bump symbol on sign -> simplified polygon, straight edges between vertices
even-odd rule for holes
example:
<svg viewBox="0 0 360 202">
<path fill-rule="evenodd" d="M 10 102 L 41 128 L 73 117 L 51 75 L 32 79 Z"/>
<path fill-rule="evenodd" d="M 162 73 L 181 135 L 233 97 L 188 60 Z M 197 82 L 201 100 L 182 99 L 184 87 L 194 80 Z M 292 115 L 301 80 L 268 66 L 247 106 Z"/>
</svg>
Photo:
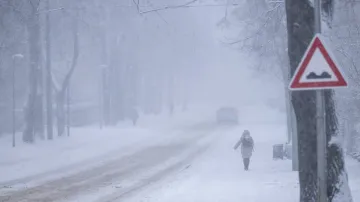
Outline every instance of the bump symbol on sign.
<svg viewBox="0 0 360 202">
<path fill-rule="evenodd" d="M 311 79 L 331 79 L 332 77 L 328 72 L 324 72 L 320 75 L 318 75 L 314 72 L 310 72 L 310 74 L 308 74 L 306 78 L 310 80 Z"/>
</svg>

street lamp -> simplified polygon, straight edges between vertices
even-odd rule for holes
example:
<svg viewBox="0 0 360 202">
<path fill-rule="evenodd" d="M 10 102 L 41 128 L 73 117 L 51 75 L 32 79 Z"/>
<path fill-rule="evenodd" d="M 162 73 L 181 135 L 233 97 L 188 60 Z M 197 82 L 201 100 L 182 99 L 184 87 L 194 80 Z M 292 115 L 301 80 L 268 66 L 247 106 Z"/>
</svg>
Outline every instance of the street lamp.
<svg viewBox="0 0 360 202">
<path fill-rule="evenodd" d="M 15 147 L 16 145 L 15 141 L 16 125 L 16 118 L 15 120 L 16 112 L 16 102 L 15 85 L 15 73 L 16 63 L 16 59 L 22 59 L 24 56 L 21 54 L 14 54 L 12 57 L 12 93 L 12 146 Z"/>
</svg>

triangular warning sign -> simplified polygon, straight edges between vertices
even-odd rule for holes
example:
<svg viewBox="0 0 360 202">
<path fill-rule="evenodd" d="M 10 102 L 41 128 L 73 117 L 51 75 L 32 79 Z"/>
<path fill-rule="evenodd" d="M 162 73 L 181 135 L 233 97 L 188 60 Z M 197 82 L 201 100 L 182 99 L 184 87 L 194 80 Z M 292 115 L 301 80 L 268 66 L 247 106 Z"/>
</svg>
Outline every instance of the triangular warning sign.
<svg viewBox="0 0 360 202">
<path fill-rule="evenodd" d="M 331 53 L 329 48 L 325 45 L 324 41 L 318 33 L 313 39 L 310 44 L 301 61 L 291 81 L 289 86 L 290 90 L 305 90 L 328 89 L 342 87 L 346 87 L 347 85 L 344 75 L 336 62 L 335 58 Z"/>
</svg>

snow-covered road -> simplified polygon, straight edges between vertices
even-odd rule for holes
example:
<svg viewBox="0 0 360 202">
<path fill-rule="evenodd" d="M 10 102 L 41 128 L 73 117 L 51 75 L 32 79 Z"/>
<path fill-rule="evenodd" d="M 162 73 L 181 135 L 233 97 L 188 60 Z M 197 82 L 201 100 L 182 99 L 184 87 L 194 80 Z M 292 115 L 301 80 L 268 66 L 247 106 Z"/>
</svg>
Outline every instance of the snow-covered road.
<svg viewBox="0 0 360 202">
<path fill-rule="evenodd" d="M 177 135 L 169 134 L 172 138 L 165 141 L 157 141 L 157 144 L 141 144 L 141 149 L 136 150 L 130 154 L 124 155 L 113 153 L 112 156 L 120 156 L 103 162 L 96 166 L 87 169 L 83 169 L 71 174 L 40 183 L 27 188 L 15 189 L 10 188 L 2 191 L 1 201 L 14 202 L 29 201 L 39 202 L 76 200 L 77 197 L 80 197 L 79 201 L 90 201 L 83 198 L 90 195 L 93 201 L 96 195 L 100 200 L 108 201 L 120 198 L 146 185 L 151 182 L 155 182 L 165 176 L 177 170 L 183 169 L 198 155 L 202 153 L 217 135 L 216 131 L 220 130 L 227 130 L 212 124 L 206 124 L 196 124 L 180 131 L 174 132 Z M 24 184 L 31 183 L 33 179 L 24 178 L 24 181 L 17 179 L 15 184 Z M 114 188 L 116 192 L 110 194 L 107 190 Z M 6 186 L 12 186 L 11 184 Z"/>
</svg>

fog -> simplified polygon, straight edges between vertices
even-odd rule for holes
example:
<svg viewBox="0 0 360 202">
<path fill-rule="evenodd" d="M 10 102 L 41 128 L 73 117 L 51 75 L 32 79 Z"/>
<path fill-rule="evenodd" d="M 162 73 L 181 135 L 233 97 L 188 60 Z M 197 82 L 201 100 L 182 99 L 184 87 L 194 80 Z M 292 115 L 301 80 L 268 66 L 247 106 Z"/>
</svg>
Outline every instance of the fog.
<svg viewBox="0 0 360 202">
<path fill-rule="evenodd" d="M 35 20 L 25 24 L 4 7 L 3 28 L 4 47 L 10 47 L 2 52 L 1 78 L 4 85 L 1 86 L 3 112 L 1 116 L 4 124 L 2 133 L 10 131 L 12 97 L 14 97 L 17 113 L 17 132 L 27 127 L 23 110 L 30 105 L 42 107 L 42 111 L 34 108 L 31 116 L 38 117 L 39 128 L 47 116 L 54 116 L 54 120 L 65 120 L 65 102 L 69 102 L 72 113 L 76 113 L 74 122 L 90 125 L 101 120 L 113 124 L 128 118 L 127 110 L 135 107 L 138 112 L 148 114 L 166 113 L 172 105 L 176 109 L 199 105 L 208 105 L 215 109 L 222 106 L 243 107 L 247 105 L 264 105 L 284 111 L 284 87 L 281 74 L 276 71 L 279 65 L 266 57 L 260 57 L 253 52 L 228 43 L 248 34 L 248 30 L 238 24 L 239 20 L 230 3 L 225 1 L 195 1 L 188 7 L 185 1 L 179 0 L 170 2 L 161 0 L 151 1 L 139 1 L 138 7 L 132 0 L 116 1 L 112 0 L 102 1 L 95 0 L 90 2 L 82 0 L 76 1 L 50 1 L 49 5 L 43 2 L 38 5 L 41 11 L 37 18 L 30 18 L 31 14 L 30 4 L 18 5 L 8 5 L 19 8 L 18 16 Z M 48 109 L 47 90 L 50 85 L 50 101 L 54 107 L 53 113 Z M 246 10 L 246 3 L 238 0 L 238 6 L 243 5 Z M 34 100 L 30 97 L 37 92 L 39 96 Z M 259 63 L 264 63 L 262 69 L 257 68 Z M 69 99 L 64 97 L 69 88 Z M 32 29 L 31 22 L 39 26 Z M 12 82 L 16 92 L 12 95 Z M 37 74 L 33 68 L 39 67 Z M 229 21 L 223 26 L 220 22 Z M 20 54 L 25 57 L 14 57 Z M 11 78 L 13 68 L 14 79 Z M 229 22 L 233 26 L 226 26 Z"/>
<path fill-rule="evenodd" d="M 321 1 L 321 12 L 314 12 L 318 1 L 215 0 L 0 0 L 0 201 L 15 202 L 23 201 L 138 202 L 194 202 L 271 201 L 284 202 L 295 201 L 308 202 L 320 197 L 329 201 L 350 202 L 360 200 L 360 192 L 356 188 L 360 182 L 359 164 L 360 152 L 359 76 L 358 43 L 359 17 L 355 11 L 359 6 L 354 2 Z M 324 40 L 328 40 L 335 49 L 324 46 L 330 54 L 325 54 L 321 44 L 323 39 L 316 41 L 315 51 L 321 49 L 309 61 L 301 59 L 312 37 L 317 36 L 314 27 L 322 27 Z M 300 82 L 305 89 L 288 88 L 293 72 L 308 73 L 316 77 L 302 76 Z M 307 67 L 306 71 L 297 70 L 299 61 L 305 61 L 301 67 Z M 338 72 L 348 74 L 344 83 Z M 324 75 L 334 76 L 330 83 Z M 314 23 L 318 18 L 325 23 Z M 322 73 L 317 75 L 320 65 Z M 313 61 L 327 61 L 319 64 Z M 321 93 L 314 93 L 314 87 Z"/>
<path fill-rule="evenodd" d="M 210 7 L 167 9 L 157 12 L 152 12 L 139 15 L 132 7 L 115 8 L 109 7 L 108 9 L 115 13 L 113 17 L 109 17 L 111 22 L 107 28 L 110 63 L 114 66 L 135 66 L 145 75 L 153 75 L 153 79 L 161 82 L 156 84 L 156 88 L 162 89 L 164 94 L 169 93 L 167 79 L 173 75 L 175 81 L 172 91 L 175 103 L 180 103 L 187 98 L 189 103 L 194 102 L 198 103 L 240 107 L 244 105 L 259 103 L 265 104 L 269 101 L 279 103 L 278 107 L 282 107 L 284 97 L 282 81 L 270 73 L 256 69 L 256 60 L 262 59 L 230 46 L 224 42 L 231 33 L 220 28 L 217 24 L 225 15 L 225 7 Z M 85 40 L 79 43 L 92 48 L 83 50 L 72 81 L 72 95 L 79 100 L 92 100 L 97 103 L 99 73 L 97 69 L 101 64 L 97 58 L 102 47 L 95 44 L 91 41 Z M 80 34 L 81 38 L 91 38 L 91 33 L 85 31 Z M 157 6 L 155 2 L 153 8 L 163 7 L 167 5 L 159 1 Z M 164 95 L 163 98 L 165 102 L 168 97 Z M 132 5 L 131 1 L 124 5 Z M 175 1 L 171 4 L 178 5 Z M 114 49 L 115 43 L 118 47 Z M 116 19 L 115 16 L 122 16 Z M 149 9 L 144 6 L 144 10 Z"/>
</svg>

